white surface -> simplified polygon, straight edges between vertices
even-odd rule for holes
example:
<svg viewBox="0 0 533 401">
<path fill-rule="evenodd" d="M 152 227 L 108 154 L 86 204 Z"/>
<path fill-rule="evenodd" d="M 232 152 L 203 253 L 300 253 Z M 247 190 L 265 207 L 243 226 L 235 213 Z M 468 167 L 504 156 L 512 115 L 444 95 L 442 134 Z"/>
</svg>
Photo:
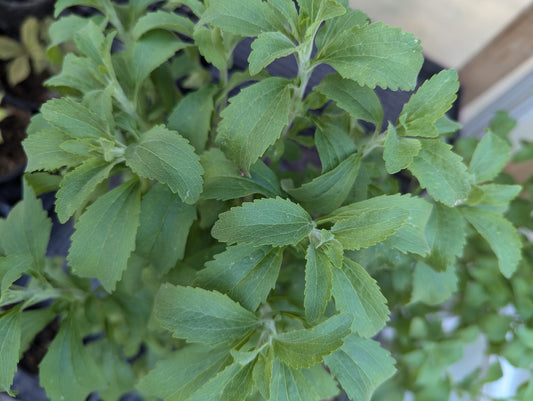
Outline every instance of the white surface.
<svg viewBox="0 0 533 401">
<path fill-rule="evenodd" d="M 449 68 L 459 68 L 476 53 L 519 14 L 532 0 L 395 0 L 350 0 L 351 8 L 358 8 L 364 11 L 374 20 L 381 20 L 390 25 L 402 27 L 406 31 L 414 33 L 422 42 L 425 54 L 438 63 Z"/>
</svg>

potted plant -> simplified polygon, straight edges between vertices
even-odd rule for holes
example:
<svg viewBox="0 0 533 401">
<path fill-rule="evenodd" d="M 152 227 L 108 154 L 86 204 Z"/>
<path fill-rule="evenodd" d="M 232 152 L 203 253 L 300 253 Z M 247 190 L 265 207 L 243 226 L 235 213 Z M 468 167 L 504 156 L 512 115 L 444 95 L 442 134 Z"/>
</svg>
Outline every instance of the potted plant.
<svg viewBox="0 0 533 401">
<path fill-rule="evenodd" d="M 40 365 L 39 380 L 51 400 L 82 400 L 95 391 L 105 400 L 116 400 L 133 389 L 148 400 L 326 400 L 345 392 L 353 400 L 369 400 L 379 386 L 395 374 L 395 361 L 388 350 L 385 328 L 389 320 L 401 346 L 403 332 L 393 326 L 402 319 L 402 304 L 418 303 L 442 304 L 460 275 L 458 259 L 473 235 L 483 239 L 498 267 L 496 273 L 510 279 L 519 267 L 521 240 L 512 224 L 503 216 L 505 207 L 518 194 L 520 187 L 493 182 L 511 155 L 503 132 L 494 129 L 472 147 L 471 158 L 465 162 L 445 140 L 460 127 L 445 115 L 455 100 L 459 85 L 456 71 L 444 70 L 417 88 L 394 121 L 386 121 L 375 88 L 414 90 L 423 60 L 420 43 L 412 35 L 370 20 L 343 0 L 298 0 L 254 0 L 168 1 L 153 8 L 151 0 L 117 4 L 106 0 L 59 0 L 54 11 L 58 19 L 50 29 L 53 46 L 72 41 L 77 50 L 65 56 L 61 72 L 46 83 L 64 96 L 46 102 L 30 124 L 24 146 L 28 157 L 23 200 L 0 225 L 0 356 L 0 387 L 9 392 L 19 356 L 37 332 L 55 318 L 61 325 Z M 51 223 L 36 196 L 57 189 L 55 207 L 59 222 L 72 221 L 75 229 L 66 259 L 45 257 Z M 269 74 L 269 64 L 280 58 L 291 57 L 297 65 L 297 74 L 290 79 Z M 245 71 L 233 69 L 232 51 L 245 38 L 253 38 Z M 87 18 L 62 12 L 80 3 L 100 11 Z M 313 72 L 325 64 L 332 72 L 315 85 L 309 85 Z M 413 365 L 401 358 L 402 347 L 391 347 L 402 368 Z M 318 163 L 289 168 L 311 154 Z M 23 274 L 30 277 L 25 286 L 15 283 Z"/>
</svg>

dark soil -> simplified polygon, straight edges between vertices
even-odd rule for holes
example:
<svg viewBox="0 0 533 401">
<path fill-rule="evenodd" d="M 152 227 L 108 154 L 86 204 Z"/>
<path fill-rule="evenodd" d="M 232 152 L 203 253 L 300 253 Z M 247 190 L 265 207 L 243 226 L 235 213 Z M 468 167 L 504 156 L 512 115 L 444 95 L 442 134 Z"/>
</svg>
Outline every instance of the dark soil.
<svg viewBox="0 0 533 401">
<path fill-rule="evenodd" d="M 21 143 L 26 136 L 26 128 L 29 122 L 31 115 L 30 113 L 13 107 L 7 107 L 12 114 L 0 122 L 0 129 L 4 142 L 0 146 L 0 182 L 22 172 L 26 162 L 26 157 Z"/>
</svg>

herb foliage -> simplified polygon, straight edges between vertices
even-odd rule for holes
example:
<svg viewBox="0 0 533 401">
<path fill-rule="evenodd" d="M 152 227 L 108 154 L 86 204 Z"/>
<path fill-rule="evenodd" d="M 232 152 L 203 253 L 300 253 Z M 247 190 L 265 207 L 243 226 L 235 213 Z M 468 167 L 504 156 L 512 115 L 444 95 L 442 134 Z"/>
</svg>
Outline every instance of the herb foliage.
<svg viewBox="0 0 533 401">
<path fill-rule="evenodd" d="M 386 121 L 375 87 L 414 90 L 423 59 L 419 40 L 399 29 L 371 22 L 362 12 L 350 9 L 346 0 L 298 0 L 298 9 L 291 0 L 168 0 L 154 10 L 151 0 L 117 4 L 107 0 L 59 0 L 54 11 L 58 20 L 51 26 L 52 51 L 64 42 L 72 42 L 77 50 L 64 56 L 62 70 L 46 83 L 64 96 L 47 102 L 33 119 L 24 146 L 29 158 L 23 200 L 0 225 L 0 389 L 9 392 L 19 357 L 31 340 L 26 331 L 37 332 L 58 314 L 62 325 L 40 366 L 40 382 L 52 400 L 82 401 L 94 390 L 109 401 L 134 388 L 147 399 L 175 401 L 212 400 L 257 401 L 320 401 L 344 392 L 356 401 L 399 394 L 408 389 L 428 399 L 433 383 L 439 392 L 450 383 L 441 381 L 441 369 L 456 360 L 461 346 L 472 338 L 473 304 L 504 306 L 504 296 L 482 286 L 516 284 L 516 291 L 526 291 L 519 276 L 531 274 L 520 262 L 522 239 L 504 213 L 521 188 L 497 179 L 510 154 L 505 130 L 496 126 L 468 153 L 457 154 L 445 140 L 460 127 L 445 116 L 457 96 L 457 72 L 444 70 L 416 90 L 396 121 Z M 51 224 L 36 195 L 57 189 L 55 208 L 60 221 L 73 220 L 75 231 L 66 261 L 45 257 Z M 503 343 L 506 320 L 495 311 L 487 316 L 486 333 L 512 361 L 520 356 L 519 345 Z M 445 334 L 427 315 L 451 297 L 464 329 Z M 281 169 L 284 161 L 299 159 L 303 149 L 317 149 L 322 171 L 310 165 L 303 173 Z M 247 71 L 232 72 L 232 51 L 244 37 L 254 38 Z M 271 77 L 265 68 L 278 58 L 292 56 L 299 66 L 296 78 Z M 309 83 L 312 72 L 323 63 L 336 70 L 311 89 Z M 100 13 L 84 18 L 62 11 L 79 4 L 96 8 Z M 469 251 L 481 245 L 487 267 L 471 268 Z M 411 194 L 400 194 L 397 172 L 411 177 Z M 517 334 L 527 348 L 531 335 L 525 325 Z M 516 307 L 525 314 L 529 304 L 524 293 Z M 397 335 L 393 340 L 380 334 L 387 324 Z M 17 279 L 24 274 L 30 277 L 28 286 L 19 286 Z M 53 300 L 47 308 L 28 309 L 44 300 Z M 84 346 L 83 340 L 100 333 L 104 336 Z M 304 132 L 306 128 L 316 129 L 313 138 Z"/>
</svg>

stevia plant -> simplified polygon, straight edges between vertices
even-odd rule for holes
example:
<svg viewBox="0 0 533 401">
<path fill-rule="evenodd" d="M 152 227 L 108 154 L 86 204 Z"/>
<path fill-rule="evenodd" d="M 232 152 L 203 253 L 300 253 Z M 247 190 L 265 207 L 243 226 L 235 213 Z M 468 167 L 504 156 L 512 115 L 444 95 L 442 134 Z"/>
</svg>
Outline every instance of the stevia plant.
<svg viewBox="0 0 533 401">
<path fill-rule="evenodd" d="M 73 41 L 76 51 L 65 55 L 61 72 L 46 82 L 63 97 L 48 101 L 32 120 L 24 145 L 28 156 L 23 199 L 0 224 L 0 388 L 9 392 L 19 358 L 37 332 L 56 317 L 61 326 L 40 366 L 40 382 L 51 400 L 82 401 L 96 390 L 104 400 L 114 400 L 134 389 L 147 400 L 319 401 L 334 397 L 344 390 L 352 400 L 369 400 L 378 387 L 396 373 L 395 361 L 378 340 L 393 311 L 392 324 L 397 321 L 396 310 L 410 301 L 445 300 L 434 289 L 462 276 L 459 258 L 474 231 L 488 244 L 501 276 L 512 278 L 520 259 L 521 240 L 512 224 L 503 216 L 504 208 L 520 191 L 516 186 L 492 183 L 509 158 L 510 146 L 496 133 L 488 133 L 477 145 L 468 164 L 445 142 L 460 126 L 445 115 L 454 102 L 459 85 L 456 71 L 444 70 L 416 89 L 396 121 L 386 121 L 375 87 L 414 90 L 423 59 L 419 40 L 399 29 L 371 22 L 363 12 L 350 9 L 346 0 L 278 0 L 134 1 L 122 5 L 107 0 L 58 0 L 48 54 L 58 57 L 58 46 Z M 36 195 L 56 190 L 55 213 L 62 224 L 72 220 L 75 229 L 67 258 L 45 256 L 52 224 Z M 265 67 L 287 55 L 295 59 L 299 70 L 293 79 L 270 75 Z M 233 69 L 232 52 L 243 38 L 253 38 L 247 70 Z M 316 154 L 321 166 L 307 165 L 304 171 L 287 169 L 287 161 L 299 161 L 308 153 Z M 393 253 L 392 268 L 377 272 L 369 254 Z M 336 70 L 312 88 L 309 82 L 314 69 L 324 63 Z M 86 5 L 99 11 L 89 18 L 67 13 L 70 6 Z M 395 285 L 397 273 L 415 288 L 409 301 Z M 410 191 L 401 191 L 398 175 L 411 179 Z M 30 279 L 24 287 L 16 280 L 24 274 Z"/>
</svg>

